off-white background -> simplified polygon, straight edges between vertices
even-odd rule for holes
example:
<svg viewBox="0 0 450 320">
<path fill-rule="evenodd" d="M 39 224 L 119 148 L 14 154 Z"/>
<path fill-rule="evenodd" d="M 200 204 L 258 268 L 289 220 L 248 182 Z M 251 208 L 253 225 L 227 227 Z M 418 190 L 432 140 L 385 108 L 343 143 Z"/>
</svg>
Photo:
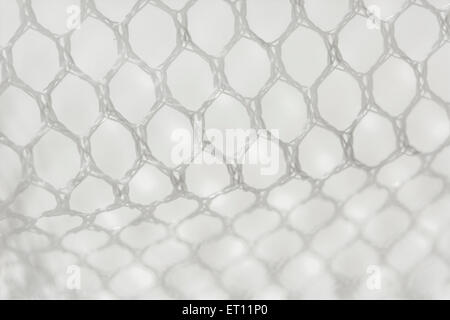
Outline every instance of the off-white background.
<svg viewBox="0 0 450 320">
<path fill-rule="evenodd" d="M 277 299 L 450 298 L 450 255 L 449 138 L 450 77 L 449 4 L 448 0 L 366 0 L 362 1 L 304 0 L 165 0 L 157 1 L 135 0 L 0 0 L 0 298 L 150 298 L 231 299 L 272 298 Z M 192 131 L 195 124 L 218 129 L 279 129 L 279 170 L 273 175 L 261 175 L 258 165 L 211 164 L 175 166 L 170 155 L 174 144 L 170 136 L 177 128 Z M 82 15 L 78 26 L 77 7 Z"/>
</svg>

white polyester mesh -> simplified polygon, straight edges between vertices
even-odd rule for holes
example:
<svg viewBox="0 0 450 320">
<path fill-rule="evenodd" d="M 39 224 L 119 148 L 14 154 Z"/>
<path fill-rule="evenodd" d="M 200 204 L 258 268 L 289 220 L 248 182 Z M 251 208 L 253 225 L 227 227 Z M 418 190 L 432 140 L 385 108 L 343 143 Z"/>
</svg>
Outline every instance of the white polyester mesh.
<svg viewBox="0 0 450 320">
<path fill-rule="evenodd" d="M 341 0 L 152 0 L 102 1 L 0 0 L 0 298 L 141 298 L 236 299 L 273 298 L 277 299 L 450 298 L 450 162 L 449 133 L 450 83 L 449 2 L 445 0 Z M 201 128 L 206 143 L 205 128 L 279 129 L 279 137 L 268 137 L 278 144 L 281 156 L 277 174 L 265 175 L 248 165 L 233 163 L 172 165 L 170 157 L 173 130 L 192 129 Z M 77 7 L 81 14 L 81 25 L 77 27 Z"/>
</svg>

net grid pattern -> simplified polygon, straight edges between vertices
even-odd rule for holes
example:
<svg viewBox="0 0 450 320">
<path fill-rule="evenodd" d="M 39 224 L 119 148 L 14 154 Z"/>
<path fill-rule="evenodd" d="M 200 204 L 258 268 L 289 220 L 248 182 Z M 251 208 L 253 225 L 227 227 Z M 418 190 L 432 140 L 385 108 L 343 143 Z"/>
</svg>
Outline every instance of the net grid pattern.
<svg viewBox="0 0 450 320">
<path fill-rule="evenodd" d="M 67 298 L 124 297 L 111 284 L 131 266 L 138 265 L 140 272 L 153 276 L 152 284 L 138 292 L 132 289 L 127 297 L 174 298 L 256 298 L 266 289 L 283 298 L 325 297 L 338 298 L 366 297 L 361 292 L 368 278 L 365 272 L 356 277 L 347 277 L 334 270 L 333 262 L 343 252 L 357 243 L 362 243 L 379 253 L 378 265 L 390 275 L 395 287 L 394 293 L 380 293 L 382 297 L 423 297 L 410 287 L 415 276 L 413 267 L 407 271 L 396 270 L 385 261 L 387 253 L 411 230 L 417 230 L 430 241 L 435 242 L 444 234 L 434 234 L 418 226 L 418 218 L 427 207 L 414 210 L 398 200 L 397 191 L 380 184 L 376 178 L 381 168 L 402 155 L 413 155 L 421 160 L 420 168 L 413 176 L 427 176 L 441 180 L 442 187 L 429 202 L 429 206 L 448 196 L 449 186 L 447 176 L 430 168 L 433 160 L 449 143 L 448 139 L 432 153 L 421 153 L 409 144 L 405 129 L 407 114 L 424 97 L 449 110 L 449 103 L 432 91 L 427 81 L 427 59 L 420 62 L 412 60 L 398 46 L 393 32 L 396 18 L 413 5 L 420 6 L 433 13 L 440 25 L 439 39 L 428 54 L 429 58 L 445 44 L 449 43 L 449 9 L 439 10 L 426 1 L 405 1 L 400 11 L 379 25 L 384 44 L 383 52 L 367 73 L 356 72 L 342 57 L 338 47 L 338 33 L 357 15 L 370 19 L 372 15 L 363 1 L 350 1 L 350 8 L 336 28 L 327 32 L 320 29 L 308 18 L 302 0 L 291 0 L 291 23 L 277 40 L 267 44 L 248 25 L 245 1 L 223 0 L 231 7 L 235 20 L 234 35 L 217 58 L 209 55 L 191 40 L 187 26 L 189 9 L 196 4 L 195 0 L 187 1 L 182 9 L 176 10 L 160 1 L 138 0 L 122 22 L 110 21 L 96 6 L 93 0 L 81 0 L 82 21 L 89 17 L 100 21 L 113 31 L 118 48 L 118 59 L 101 81 L 94 80 L 77 66 L 71 55 L 71 37 L 75 30 L 57 36 L 40 24 L 34 13 L 31 0 L 18 0 L 21 24 L 6 46 L 0 49 L 0 65 L 2 73 L 0 95 L 11 86 L 21 89 L 36 101 L 40 110 L 41 128 L 28 144 L 20 147 L 0 132 L 0 144 L 9 147 L 19 155 L 23 170 L 21 181 L 7 199 L 0 199 L 0 220 L 2 224 L 0 261 L 2 288 L 0 294 L 1 298 Z M 147 144 L 147 125 L 161 108 L 170 107 L 187 116 L 193 127 L 204 127 L 204 113 L 223 92 L 237 99 L 245 108 L 250 118 L 252 128 L 265 128 L 261 107 L 261 99 L 277 81 L 283 81 L 301 92 L 307 106 L 308 123 L 298 137 L 288 143 L 279 141 L 286 163 L 286 173 L 268 188 L 259 189 L 246 184 L 240 165 L 226 164 L 231 183 L 219 192 L 207 197 L 201 197 L 188 190 L 185 181 L 186 164 L 171 169 L 155 157 Z M 363 234 L 363 225 L 341 214 L 350 198 L 340 201 L 324 193 L 322 189 L 328 178 L 350 167 L 363 169 L 368 176 L 357 192 L 374 186 L 388 192 L 377 212 L 394 205 L 408 213 L 411 223 L 387 248 L 376 248 Z M 177 32 L 176 48 L 158 68 L 151 67 L 134 52 L 129 40 L 128 24 L 145 6 L 154 6 L 171 15 Z M 86 135 L 80 136 L 67 129 L 58 119 L 53 109 L 51 93 L 68 73 L 92 84 L 98 98 L 100 115 Z M 59 57 L 59 72 L 42 92 L 37 91 L 19 78 L 15 71 L 12 49 L 16 41 L 31 28 L 55 42 Z M 183 50 L 189 50 L 202 57 L 212 70 L 215 92 L 195 111 L 187 109 L 174 98 L 167 83 L 167 69 Z M 38 176 L 33 165 L 33 147 L 50 129 L 62 133 L 76 144 L 81 160 L 80 172 L 64 188 L 58 189 Z M 311 193 L 297 205 L 304 204 L 313 199 L 321 199 L 333 204 L 334 216 L 312 234 L 305 234 L 289 224 L 290 211 L 275 207 L 267 201 L 269 192 L 293 179 L 307 180 L 312 186 Z M 156 101 L 140 124 L 133 124 L 117 111 L 110 97 L 109 82 L 126 62 L 136 65 L 154 80 Z M 323 119 L 318 109 L 318 87 L 333 70 L 341 70 L 356 79 L 362 94 L 361 110 L 351 125 L 344 130 L 338 130 Z M 236 91 L 227 81 L 224 58 L 237 42 L 244 37 L 256 42 L 266 51 L 270 61 L 270 77 L 255 97 L 249 98 Z M 106 119 L 116 121 L 132 134 L 137 159 L 121 180 L 114 179 L 101 171 L 92 159 L 90 138 Z M 328 52 L 328 64 L 311 86 L 303 86 L 291 77 L 282 60 L 282 45 L 299 26 L 312 30 L 322 37 Z M 403 113 L 394 117 L 377 105 L 373 97 L 373 73 L 392 56 L 407 62 L 414 71 L 417 81 L 416 94 Z M 355 237 L 330 257 L 321 257 L 317 252 L 312 253 L 323 265 L 319 275 L 315 274 L 298 288 L 292 288 L 281 278 L 287 267 L 298 256 L 312 251 L 311 243 L 320 231 L 332 225 L 337 219 L 344 219 L 357 229 Z M 354 129 L 369 111 L 381 115 L 392 123 L 397 139 L 396 151 L 376 166 L 369 166 L 356 159 L 352 147 Z M 338 136 L 346 159 L 323 179 L 315 179 L 303 170 L 298 158 L 298 147 L 313 127 L 324 127 Z M 38 227 L 36 218 L 29 218 L 10 207 L 31 184 L 52 193 L 58 203 L 55 208 L 42 214 L 41 218 L 68 215 L 82 219 L 82 223 L 61 235 L 52 234 Z M 252 263 L 235 272 L 245 278 L 255 272 L 257 280 L 261 271 L 262 285 L 256 280 L 241 287 L 230 279 L 238 276 L 227 271 L 233 263 L 223 269 L 210 266 L 198 253 L 203 246 L 216 242 L 226 236 L 232 236 L 244 242 L 248 252 L 241 260 L 251 259 Z M 162 201 L 142 205 L 132 202 L 128 195 L 128 183 L 144 164 L 151 164 L 169 177 L 175 191 Z M 71 210 L 69 202 L 71 194 L 87 176 L 97 177 L 112 186 L 115 202 L 90 214 Z M 82 285 L 81 290 L 70 290 L 65 287 L 66 268 L 54 273 L 43 259 L 44 254 L 53 252 L 70 256 L 71 265 L 77 265 L 100 283 L 92 293 Z M 289 256 L 269 261 L 251 252 L 276 231 L 287 228 L 302 240 L 302 248 Z M 268 231 L 252 242 L 235 231 L 233 225 L 237 220 L 259 208 L 264 208 L 277 213 L 280 220 L 277 228 Z M 189 247 L 189 255 L 161 271 L 143 261 L 142 257 L 149 248 L 170 239 L 175 239 Z M 223 231 L 197 244 L 181 239 L 177 233 L 177 227 L 186 221 L 202 214 L 220 219 Z M 235 190 L 249 191 L 255 196 L 255 201 L 247 208 L 231 217 L 223 216 L 209 207 L 212 199 Z M 137 226 L 144 222 L 152 222 L 165 228 L 167 236 L 141 248 L 136 248 L 121 239 L 121 232 L 129 226 Z M 162 221 L 153 215 L 155 208 L 180 197 L 196 200 L 198 208 L 175 225 Z M 107 233 L 108 242 L 86 254 L 71 251 L 62 244 L 65 237 L 83 230 Z M 110 272 L 96 269 L 87 259 L 91 255 L 105 249 L 118 246 L 132 256 L 130 262 Z M 93 223 L 100 213 L 122 207 L 138 209 L 140 214 L 134 221 L 118 230 L 109 230 Z M 33 241 L 29 234 L 44 236 L 48 245 L 30 250 L 22 250 L 21 241 Z M 426 256 L 438 258 L 446 273 L 450 273 L 449 256 L 434 246 Z M 187 276 L 176 282 L 168 279 L 185 268 Z M 190 277 L 195 278 L 201 288 L 195 288 Z M 315 284 L 324 290 L 313 293 Z M 438 293 L 430 292 L 424 297 L 434 297 Z"/>
</svg>

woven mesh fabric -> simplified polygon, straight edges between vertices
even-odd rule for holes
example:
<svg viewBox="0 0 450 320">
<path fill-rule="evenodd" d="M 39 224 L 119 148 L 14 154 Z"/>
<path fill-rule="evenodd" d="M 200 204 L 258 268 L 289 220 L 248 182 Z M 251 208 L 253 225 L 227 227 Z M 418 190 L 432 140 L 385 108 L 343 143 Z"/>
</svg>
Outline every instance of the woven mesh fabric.
<svg viewBox="0 0 450 320">
<path fill-rule="evenodd" d="M 17 17 L 17 24 L 0 22 L 0 69 L 0 298 L 141 298 L 240 299 L 263 298 L 295 299 L 316 298 L 345 299 L 374 298 L 450 298 L 450 259 L 449 134 L 450 80 L 449 7 L 447 1 L 300 1 L 191 0 L 187 1 L 81 1 L 81 28 L 55 30 L 59 14 L 65 27 L 72 1 L 62 1 L 62 12 L 46 6 L 49 1 L 0 0 L 3 15 Z M 244 165 L 233 163 L 218 165 L 171 165 L 164 147 L 171 145 L 170 130 L 218 123 L 222 120 L 235 128 L 246 122 L 252 129 L 279 129 L 280 173 L 262 177 Z M 120 18 L 110 14 L 114 5 L 119 5 Z M 281 107 L 294 104 L 294 111 Z"/>
</svg>

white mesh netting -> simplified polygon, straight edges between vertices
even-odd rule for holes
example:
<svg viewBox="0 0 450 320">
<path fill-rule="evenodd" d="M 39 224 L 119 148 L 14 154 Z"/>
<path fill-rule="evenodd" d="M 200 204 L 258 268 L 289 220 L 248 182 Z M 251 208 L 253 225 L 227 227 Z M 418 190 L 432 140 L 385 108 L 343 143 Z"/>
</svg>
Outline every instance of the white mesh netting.
<svg viewBox="0 0 450 320">
<path fill-rule="evenodd" d="M 273 298 L 290 299 L 319 298 L 450 298 L 450 164 L 449 132 L 450 80 L 449 1 L 357 0 L 350 1 L 296 0 L 84 0 L 0 0 L 0 298 Z M 280 155 L 276 174 L 263 175 L 256 165 L 230 163 L 173 165 L 171 157 L 173 131 L 181 128 L 193 132 L 193 127 L 226 129 L 231 128 L 278 129 Z M 81 13 L 81 26 L 77 25 L 78 7 Z"/>
</svg>

